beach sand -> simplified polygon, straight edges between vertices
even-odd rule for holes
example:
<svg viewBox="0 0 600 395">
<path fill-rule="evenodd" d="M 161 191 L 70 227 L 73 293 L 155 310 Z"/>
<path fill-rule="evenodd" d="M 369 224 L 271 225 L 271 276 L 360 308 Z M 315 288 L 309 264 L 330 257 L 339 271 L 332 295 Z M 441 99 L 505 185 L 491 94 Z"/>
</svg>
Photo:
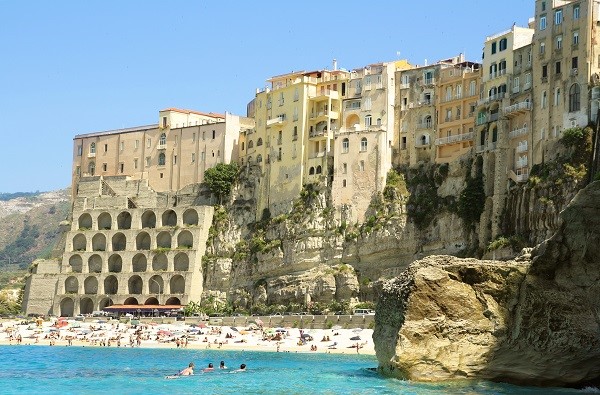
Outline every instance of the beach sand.
<svg viewBox="0 0 600 395">
<path fill-rule="evenodd" d="M 52 341 L 54 346 L 115 347 L 138 347 L 138 338 L 137 333 L 141 333 L 139 341 L 139 348 L 175 348 L 248 351 L 306 353 L 357 354 L 375 355 L 372 338 L 373 329 L 351 329 L 310 329 L 288 328 L 252 328 L 217 326 L 211 325 L 204 328 L 179 322 L 172 324 L 164 324 L 146 323 L 135 326 L 124 323 L 119 323 L 115 320 L 107 322 L 96 320 L 85 322 L 66 320 L 59 328 L 56 320 L 24 324 L 20 321 L 2 321 L 0 328 L 0 345 L 16 345 L 21 344 L 50 346 Z M 176 339 L 180 339 L 180 346 L 177 345 Z M 301 342 L 301 333 L 305 341 Z"/>
</svg>

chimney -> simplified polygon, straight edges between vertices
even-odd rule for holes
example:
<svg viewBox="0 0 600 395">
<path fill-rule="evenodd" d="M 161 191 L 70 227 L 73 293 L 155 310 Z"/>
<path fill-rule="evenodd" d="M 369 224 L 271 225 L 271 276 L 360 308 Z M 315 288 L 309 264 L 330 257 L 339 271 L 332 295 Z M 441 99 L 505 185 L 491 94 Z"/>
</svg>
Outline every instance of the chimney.
<svg viewBox="0 0 600 395">
<path fill-rule="evenodd" d="M 336 71 L 337 69 L 337 60 L 335 59 L 333 59 L 333 71 Z"/>
</svg>

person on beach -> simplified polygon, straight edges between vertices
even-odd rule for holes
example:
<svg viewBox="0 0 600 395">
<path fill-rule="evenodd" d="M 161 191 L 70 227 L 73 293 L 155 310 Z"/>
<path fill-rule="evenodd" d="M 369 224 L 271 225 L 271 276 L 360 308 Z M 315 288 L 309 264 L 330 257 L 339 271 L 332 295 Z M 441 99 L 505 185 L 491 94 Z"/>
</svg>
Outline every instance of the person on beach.
<svg viewBox="0 0 600 395">
<path fill-rule="evenodd" d="M 203 369 L 203 372 L 210 372 L 214 371 L 214 367 L 212 363 L 209 363 L 207 368 Z"/>
<path fill-rule="evenodd" d="M 219 369 L 227 369 L 227 366 L 226 368 L 225 363 L 226 362 L 222 361 L 220 363 Z"/>
<path fill-rule="evenodd" d="M 194 370 L 195 364 L 192 362 L 190 362 L 187 368 L 184 369 L 178 373 L 178 375 L 183 376 L 187 376 L 192 375 L 194 374 Z"/>
</svg>

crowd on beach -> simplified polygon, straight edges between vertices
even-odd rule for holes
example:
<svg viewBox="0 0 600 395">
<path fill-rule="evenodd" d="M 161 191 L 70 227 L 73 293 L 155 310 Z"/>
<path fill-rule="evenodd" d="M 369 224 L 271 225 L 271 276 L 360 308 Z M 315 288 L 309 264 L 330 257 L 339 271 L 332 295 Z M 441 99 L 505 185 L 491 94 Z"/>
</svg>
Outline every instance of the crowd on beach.
<svg viewBox="0 0 600 395">
<path fill-rule="evenodd" d="M 243 327 L 234 327 L 209 325 L 203 322 L 196 324 L 187 324 L 180 321 L 166 324 L 154 322 L 121 322 L 117 320 L 93 319 L 81 322 L 73 319 L 52 317 L 48 319 L 39 318 L 33 319 L 7 320 L 0 322 L 0 344 L 18 345 L 22 344 L 113 347 L 159 347 L 221 349 L 286 352 L 362 353 L 374 354 L 371 329 L 346 329 L 335 327 L 329 329 L 269 328 L 253 323 Z"/>
</svg>

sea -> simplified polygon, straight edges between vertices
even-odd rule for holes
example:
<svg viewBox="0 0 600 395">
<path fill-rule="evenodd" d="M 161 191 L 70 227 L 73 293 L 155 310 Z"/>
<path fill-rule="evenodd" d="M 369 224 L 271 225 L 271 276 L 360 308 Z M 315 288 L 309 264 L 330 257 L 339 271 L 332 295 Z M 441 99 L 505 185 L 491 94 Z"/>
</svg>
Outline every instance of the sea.
<svg viewBox="0 0 600 395">
<path fill-rule="evenodd" d="M 588 388 L 583 390 L 523 387 L 483 381 L 465 381 L 437 384 L 425 384 L 380 377 L 373 369 L 378 365 L 374 356 L 350 354 L 290 353 L 180 349 L 125 348 L 11 345 L 0 347 L 0 393 L 5 394 L 192 394 L 345 394 L 570 394 L 579 394 L 599 392 L 596 388 Z M 175 379 L 165 379 L 187 366 L 191 361 L 196 365 L 196 375 Z M 217 369 L 204 374 L 201 370 L 212 362 Z M 234 372 L 243 363 L 247 365 L 247 372 Z M 229 370 L 218 370 L 219 362 L 224 361 Z"/>
</svg>

